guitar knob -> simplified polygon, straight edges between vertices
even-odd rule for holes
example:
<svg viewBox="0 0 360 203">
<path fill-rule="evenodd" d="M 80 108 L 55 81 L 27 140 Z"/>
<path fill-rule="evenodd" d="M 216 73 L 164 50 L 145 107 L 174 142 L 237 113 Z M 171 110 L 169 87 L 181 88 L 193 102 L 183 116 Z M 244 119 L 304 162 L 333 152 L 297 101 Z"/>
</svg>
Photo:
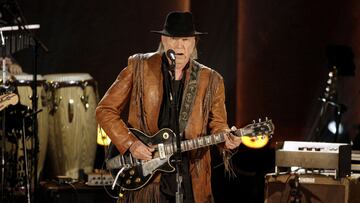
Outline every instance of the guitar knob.
<svg viewBox="0 0 360 203">
<path fill-rule="evenodd" d="M 141 179 L 139 177 L 135 179 L 136 184 L 137 183 L 140 183 L 141 181 Z"/>
<path fill-rule="evenodd" d="M 163 137 L 165 140 L 169 138 L 170 137 L 169 133 L 165 132 L 163 135 Z"/>
<path fill-rule="evenodd" d="M 130 170 L 129 173 L 130 175 L 134 175 L 135 173 L 135 171 L 134 170 Z"/>
<path fill-rule="evenodd" d="M 126 182 L 127 185 L 131 184 L 131 180 L 129 179 L 127 179 Z"/>
</svg>

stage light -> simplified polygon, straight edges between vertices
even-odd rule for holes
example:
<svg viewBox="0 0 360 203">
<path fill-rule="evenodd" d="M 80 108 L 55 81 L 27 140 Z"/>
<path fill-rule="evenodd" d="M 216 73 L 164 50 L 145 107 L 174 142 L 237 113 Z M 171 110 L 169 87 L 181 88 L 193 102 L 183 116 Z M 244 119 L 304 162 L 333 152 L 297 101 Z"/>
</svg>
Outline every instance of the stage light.
<svg viewBox="0 0 360 203">
<path fill-rule="evenodd" d="M 109 146 L 111 142 L 110 138 L 107 135 L 103 129 L 99 126 L 98 125 L 97 136 L 97 144 L 104 146 Z"/>
<path fill-rule="evenodd" d="M 336 134 L 336 122 L 334 121 L 330 121 L 328 124 L 328 129 L 332 134 Z M 343 125 L 340 123 L 339 125 L 338 134 L 342 134 L 344 132 Z"/>
</svg>

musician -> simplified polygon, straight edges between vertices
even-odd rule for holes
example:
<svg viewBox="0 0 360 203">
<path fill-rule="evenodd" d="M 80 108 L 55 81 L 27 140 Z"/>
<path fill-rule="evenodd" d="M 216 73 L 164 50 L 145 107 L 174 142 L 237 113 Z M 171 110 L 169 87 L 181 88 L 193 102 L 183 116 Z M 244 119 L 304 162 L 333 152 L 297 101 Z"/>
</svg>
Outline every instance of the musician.
<svg viewBox="0 0 360 203">
<path fill-rule="evenodd" d="M 129 151 L 136 159 L 151 160 L 153 148 L 142 143 L 128 128 L 132 127 L 140 130 L 148 135 L 152 135 L 164 128 L 171 128 L 177 135 L 181 133 L 183 139 L 191 139 L 210 134 L 225 132 L 225 143 L 219 145 L 227 167 L 229 151 L 240 145 L 241 139 L 230 134 L 227 122 L 227 116 L 225 102 L 224 84 L 222 76 L 212 69 L 195 61 L 197 54 L 196 44 L 203 33 L 196 31 L 193 22 L 192 14 L 188 12 L 171 12 L 167 16 L 163 30 L 153 32 L 160 35 L 161 41 L 158 49 L 155 53 L 136 54 L 128 58 L 128 66 L 121 71 L 116 80 L 108 90 L 98 105 L 96 112 L 97 121 L 105 131 L 121 154 Z M 182 166 L 184 202 L 206 203 L 213 202 L 211 187 L 210 151 L 209 146 L 192 151 L 183 153 Z M 175 194 L 177 190 L 176 173 L 160 173 L 154 176 L 148 184 L 136 191 L 129 191 L 120 202 L 138 203 L 143 202 L 175 202 Z M 127 122 L 120 115 L 129 104 L 129 112 Z M 173 69 L 171 55 L 167 50 L 173 50 L 175 54 L 175 69 Z"/>
<path fill-rule="evenodd" d="M 10 74 L 19 74 L 23 73 L 22 68 L 12 57 L 5 57 L 5 63 L 7 70 Z M 1 64 L 0 65 L 2 70 L 2 63 L 3 59 L 1 56 L 0 59 Z"/>
</svg>

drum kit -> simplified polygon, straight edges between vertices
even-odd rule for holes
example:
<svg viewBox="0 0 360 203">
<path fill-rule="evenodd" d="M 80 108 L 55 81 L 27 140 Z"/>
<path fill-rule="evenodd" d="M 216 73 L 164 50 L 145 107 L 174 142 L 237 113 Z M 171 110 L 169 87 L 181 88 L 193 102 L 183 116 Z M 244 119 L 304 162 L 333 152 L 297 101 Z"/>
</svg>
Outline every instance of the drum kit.
<svg viewBox="0 0 360 203">
<path fill-rule="evenodd" d="M 2 147 L 4 164 L 3 165 L 1 186 L 12 193 L 26 190 L 27 183 L 33 186 L 39 178 L 44 169 L 45 159 L 48 165 L 46 173 L 49 177 L 62 176 L 66 176 L 75 179 L 79 179 L 79 171 L 82 170 L 86 173 L 92 172 L 94 164 L 97 144 L 97 124 L 95 118 L 95 109 L 98 100 L 97 85 L 94 79 L 88 73 L 68 73 L 66 74 L 59 74 L 37 75 L 36 88 L 37 86 L 37 95 L 36 97 L 38 109 L 36 118 L 38 131 L 37 136 L 33 132 L 33 128 L 32 99 L 33 95 L 32 91 L 33 79 L 33 75 L 24 74 L 14 75 L 12 79 L 8 81 L 7 89 L 13 89 L 15 92 L 5 92 L 2 96 L 16 95 L 18 102 L 4 104 L 2 122 L 5 124 L 1 130 L 1 139 L 3 143 Z M 36 140 L 34 136 L 38 138 L 38 146 L 36 146 Z M 11 99 L 5 99 L 6 102 Z"/>
</svg>

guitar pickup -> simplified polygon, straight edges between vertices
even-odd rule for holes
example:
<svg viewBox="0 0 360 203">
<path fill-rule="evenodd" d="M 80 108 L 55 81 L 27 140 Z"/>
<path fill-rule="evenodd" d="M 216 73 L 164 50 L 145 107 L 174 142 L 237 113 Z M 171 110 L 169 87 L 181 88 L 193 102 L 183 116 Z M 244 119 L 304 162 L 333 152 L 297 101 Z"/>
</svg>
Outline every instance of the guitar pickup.
<svg viewBox="0 0 360 203">
<path fill-rule="evenodd" d="M 160 159 L 162 159 L 166 158 L 165 150 L 164 146 L 165 145 L 161 143 L 159 144 L 158 145 L 158 150 Z"/>
</svg>

